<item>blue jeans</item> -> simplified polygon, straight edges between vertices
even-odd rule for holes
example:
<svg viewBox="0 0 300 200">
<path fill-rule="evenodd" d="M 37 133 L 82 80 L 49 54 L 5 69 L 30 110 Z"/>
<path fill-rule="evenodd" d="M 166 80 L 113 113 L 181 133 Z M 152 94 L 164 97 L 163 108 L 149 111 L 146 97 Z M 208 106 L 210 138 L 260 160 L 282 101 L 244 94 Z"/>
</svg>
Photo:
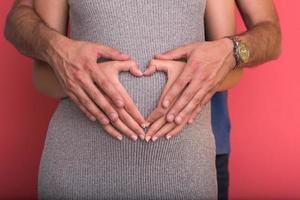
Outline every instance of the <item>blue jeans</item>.
<svg viewBox="0 0 300 200">
<path fill-rule="evenodd" d="M 228 164 L 229 156 L 228 154 L 225 154 L 221 155 L 217 155 L 216 158 L 217 179 L 218 185 L 218 199 L 221 200 L 227 200 L 228 198 L 229 183 L 229 179 Z"/>
</svg>

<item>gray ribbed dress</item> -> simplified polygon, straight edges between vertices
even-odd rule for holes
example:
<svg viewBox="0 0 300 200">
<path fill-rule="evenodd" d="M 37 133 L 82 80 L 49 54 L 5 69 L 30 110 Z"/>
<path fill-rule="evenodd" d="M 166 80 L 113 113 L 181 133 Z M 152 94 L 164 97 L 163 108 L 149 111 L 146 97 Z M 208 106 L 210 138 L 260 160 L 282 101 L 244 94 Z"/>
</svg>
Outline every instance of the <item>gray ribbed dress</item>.
<svg viewBox="0 0 300 200">
<path fill-rule="evenodd" d="M 99 123 L 89 121 L 70 99 L 62 99 L 50 121 L 40 166 L 38 184 L 38 199 L 168 199 L 172 200 L 181 199 L 217 199 L 217 193 L 215 158 L 215 145 L 211 125 L 210 103 L 206 106 L 193 124 L 188 126 L 177 136 L 168 140 L 162 138 L 154 142 L 147 142 L 139 140 L 135 142 L 125 137 L 121 142 L 106 134 Z M 145 69 L 149 60 L 156 54 L 188 43 L 204 40 L 204 24 L 205 0 L 69 0 L 72 37 L 77 40 L 85 40 L 111 46 L 132 56 L 138 63 L 141 69 Z M 150 77 L 137 78 L 127 73 L 120 73 L 120 80 L 145 117 L 155 108 L 167 79 L 164 73 L 158 72 Z"/>
</svg>

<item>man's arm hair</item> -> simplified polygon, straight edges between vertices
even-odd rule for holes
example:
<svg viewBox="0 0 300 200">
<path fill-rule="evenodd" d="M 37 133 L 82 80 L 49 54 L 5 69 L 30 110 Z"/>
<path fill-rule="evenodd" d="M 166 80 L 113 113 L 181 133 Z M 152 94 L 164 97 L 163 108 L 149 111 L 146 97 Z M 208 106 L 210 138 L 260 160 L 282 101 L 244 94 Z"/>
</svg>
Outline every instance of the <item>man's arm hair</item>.
<svg viewBox="0 0 300 200">
<path fill-rule="evenodd" d="M 277 14 L 275 6 L 272 0 L 236 0 L 237 4 L 246 26 L 249 31 L 239 34 L 239 38 L 244 42 L 245 42 L 250 51 L 250 61 L 244 66 L 254 66 L 265 62 L 271 60 L 276 59 L 280 56 L 281 52 L 281 30 L 280 25 L 279 18 Z"/>
<path fill-rule="evenodd" d="M 33 9 L 33 0 L 16 0 L 14 4 L 7 17 L 4 32 L 5 38 L 13 44 L 19 51 L 21 53 L 27 56 L 37 59 L 42 60 L 47 62 L 51 53 L 52 49 L 50 44 L 55 38 L 62 37 L 59 33 L 52 29 L 47 26 Z"/>
</svg>

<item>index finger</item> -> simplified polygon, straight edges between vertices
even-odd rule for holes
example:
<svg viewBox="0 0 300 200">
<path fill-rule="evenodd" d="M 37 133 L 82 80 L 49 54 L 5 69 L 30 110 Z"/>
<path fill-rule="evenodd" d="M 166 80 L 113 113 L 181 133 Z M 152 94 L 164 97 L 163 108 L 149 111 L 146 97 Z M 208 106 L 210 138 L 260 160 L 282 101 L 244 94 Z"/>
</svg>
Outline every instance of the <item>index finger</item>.
<svg viewBox="0 0 300 200">
<path fill-rule="evenodd" d="M 93 77 L 93 79 L 98 87 L 113 101 L 114 105 L 115 105 L 119 108 L 123 108 L 124 106 L 124 100 L 115 86 L 112 82 L 113 81 L 108 80 L 108 78 L 104 76 L 100 71 L 96 76 L 98 77 Z"/>
<path fill-rule="evenodd" d="M 123 98 L 125 101 L 124 107 L 125 109 L 130 115 L 134 120 L 136 120 L 139 125 L 143 126 L 144 122 L 145 124 L 145 120 L 144 118 L 136 106 L 131 97 L 130 97 L 125 89 L 119 81 L 116 81 L 115 84 L 116 87 L 119 92 L 119 93 Z"/>
</svg>

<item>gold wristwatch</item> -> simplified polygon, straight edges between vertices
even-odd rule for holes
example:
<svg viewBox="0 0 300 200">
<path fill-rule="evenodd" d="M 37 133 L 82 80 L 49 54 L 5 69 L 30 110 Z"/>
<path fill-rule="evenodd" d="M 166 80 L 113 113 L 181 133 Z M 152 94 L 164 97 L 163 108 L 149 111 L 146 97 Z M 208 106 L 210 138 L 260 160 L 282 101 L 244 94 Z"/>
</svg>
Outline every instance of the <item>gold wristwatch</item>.
<svg viewBox="0 0 300 200">
<path fill-rule="evenodd" d="M 229 36 L 231 37 L 226 37 L 233 41 L 234 47 L 233 52 L 234 50 L 234 55 L 236 62 L 236 66 L 235 68 L 240 66 L 241 64 L 245 64 L 249 62 L 250 54 L 250 52 L 245 43 L 244 43 L 236 36 Z"/>
</svg>

